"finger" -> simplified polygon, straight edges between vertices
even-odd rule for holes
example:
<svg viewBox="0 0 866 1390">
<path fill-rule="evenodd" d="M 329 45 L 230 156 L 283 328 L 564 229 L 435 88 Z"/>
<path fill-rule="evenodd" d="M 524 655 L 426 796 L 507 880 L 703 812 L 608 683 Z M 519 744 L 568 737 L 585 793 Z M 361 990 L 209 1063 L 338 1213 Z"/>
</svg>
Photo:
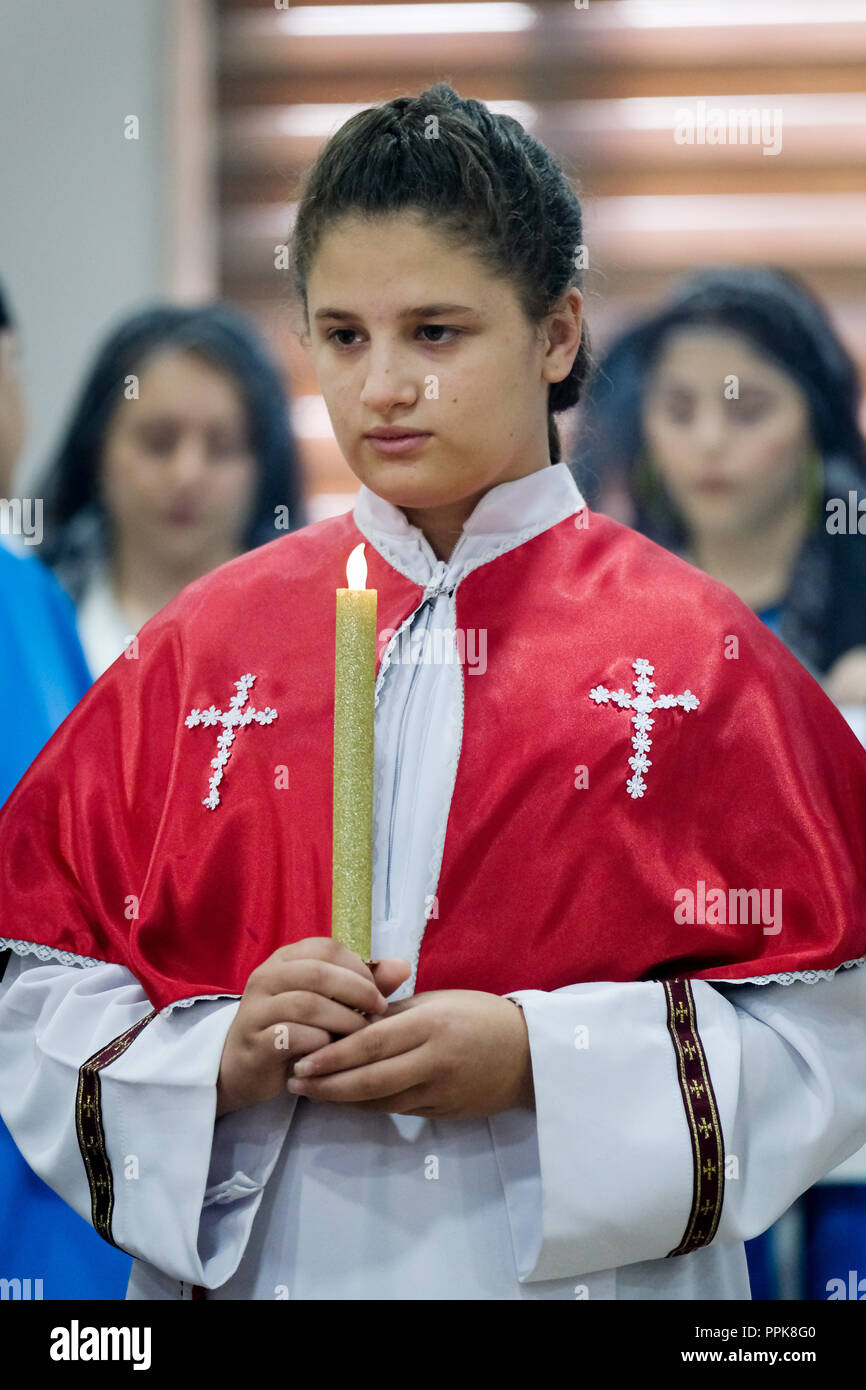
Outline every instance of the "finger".
<svg viewBox="0 0 866 1390">
<path fill-rule="evenodd" d="M 393 1113 L 417 1115 L 423 1118 L 431 1118 L 447 1113 L 436 1103 L 434 1091 L 429 1084 L 422 1084 L 408 1088 L 405 1092 L 375 1100 L 348 1102 L 357 1110 L 373 1113 Z"/>
<path fill-rule="evenodd" d="M 278 1053 L 288 1066 L 293 1065 L 295 1061 L 331 1043 L 334 1037 L 331 1032 L 318 1027 L 287 1021 L 283 1021 L 257 1035 L 257 1041 L 261 1047 L 271 1048 Z"/>
<path fill-rule="evenodd" d="M 317 1077 L 360 1067 L 408 1052 L 428 1041 L 429 1031 L 424 1019 L 410 1011 L 385 1019 L 376 1019 L 346 1037 L 339 1038 L 329 1045 L 317 1050 L 314 1057 L 307 1058 L 305 1069 L 299 1074 Z"/>
<path fill-rule="evenodd" d="M 290 1091 L 313 1100 L 341 1103 L 374 1100 L 396 1095 L 411 1087 L 427 1083 L 431 1080 L 431 1049 L 423 1045 L 414 1049 L 372 1064 L 325 1076 L 311 1078 L 297 1077 L 288 1082 Z"/>
<path fill-rule="evenodd" d="M 342 1004 L 321 994 L 299 990 L 286 992 L 268 1000 L 266 1009 L 254 1019 L 252 1027 L 255 1032 L 266 1031 L 279 1024 L 301 1024 L 324 1030 L 340 1038 L 351 1035 L 368 1027 L 370 1020 L 365 1013 Z"/>
<path fill-rule="evenodd" d="M 326 961 L 352 971 L 369 980 L 373 978 L 370 969 L 364 960 L 342 942 L 331 936 L 314 936 L 279 948 L 270 959 L 316 959 Z"/>
<path fill-rule="evenodd" d="M 411 974 L 411 964 L 403 958 L 384 958 L 371 967 L 372 972 L 375 982 L 383 996 L 387 997 L 405 981 Z"/>
<path fill-rule="evenodd" d="M 345 967 L 321 960 L 305 959 L 277 964 L 262 981 L 264 992 L 274 997 L 293 991 L 304 991 L 316 993 L 363 1012 L 383 1013 L 388 1005 L 372 978 L 367 980 Z"/>
</svg>

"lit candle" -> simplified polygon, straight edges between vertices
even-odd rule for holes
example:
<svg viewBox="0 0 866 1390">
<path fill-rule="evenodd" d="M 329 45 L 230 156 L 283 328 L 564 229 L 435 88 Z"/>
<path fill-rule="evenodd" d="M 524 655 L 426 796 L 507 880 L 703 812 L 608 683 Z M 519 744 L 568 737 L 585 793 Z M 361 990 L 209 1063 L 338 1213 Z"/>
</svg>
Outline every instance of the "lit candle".
<svg viewBox="0 0 866 1390">
<path fill-rule="evenodd" d="M 350 554 L 346 568 L 348 588 L 336 589 L 336 620 L 334 709 L 333 798 L 332 936 L 342 941 L 368 964 L 371 954 L 373 768 L 377 603 L 377 590 L 366 588 L 367 566 L 362 542 Z"/>
</svg>

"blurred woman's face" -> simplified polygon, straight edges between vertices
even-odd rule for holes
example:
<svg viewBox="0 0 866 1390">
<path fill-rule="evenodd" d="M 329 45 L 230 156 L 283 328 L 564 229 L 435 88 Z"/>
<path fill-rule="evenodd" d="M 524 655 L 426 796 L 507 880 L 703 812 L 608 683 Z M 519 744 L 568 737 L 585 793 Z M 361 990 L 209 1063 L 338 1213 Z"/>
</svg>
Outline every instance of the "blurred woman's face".
<svg viewBox="0 0 866 1390">
<path fill-rule="evenodd" d="M 171 566 L 213 565 L 240 552 L 256 497 L 257 471 L 243 398 L 232 375 L 187 351 L 167 350 L 148 358 L 139 370 L 138 399 L 122 399 L 110 421 L 104 441 L 101 474 L 101 494 L 116 538 L 140 549 Z"/>
<path fill-rule="evenodd" d="M 761 530 L 768 520 L 796 506 L 803 497 L 805 460 L 812 445 L 807 399 L 788 375 L 760 354 L 739 334 L 709 327 L 680 329 L 667 341 L 647 381 L 643 412 L 644 436 L 652 464 L 689 529 L 699 534 L 735 534 Z"/>
</svg>

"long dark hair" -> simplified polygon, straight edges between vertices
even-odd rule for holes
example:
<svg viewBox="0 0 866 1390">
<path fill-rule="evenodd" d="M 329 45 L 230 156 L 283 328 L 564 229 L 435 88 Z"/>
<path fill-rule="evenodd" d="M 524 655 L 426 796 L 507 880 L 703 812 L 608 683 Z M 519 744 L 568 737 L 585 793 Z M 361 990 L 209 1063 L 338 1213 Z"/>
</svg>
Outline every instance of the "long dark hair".
<svg viewBox="0 0 866 1390">
<path fill-rule="evenodd" d="M 664 505 L 648 508 L 641 470 L 641 456 L 645 447 L 642 424 L 644 395 L 651 369 L 674 332 L 686 326 L 708 326 L 738 332 L 793 380 L 806 397 L 814 441 L 825 460 L 838 455 L 848 460 L 866 482 L 866 446 L 858 422 L 860 387 L 856 365 L 839 338 L 822 304 L 799 278 L 783 269 L 717 266 L 701 270 L 678 281 L 662 308 L 617 336 L 595 366 L 587 386 L 571 467 L 586 496 L 593 498 L 606 480 L 617 474 L 631 491 L 636 511 L 635 526 L 665 545 L 679 545 L 685 538 L 683 525 L 667 498 Z"/>
<path fill-rule="evenodd" d="M 10 308 L 8 300 L 4 293 L 2 285 L 0 283 L 0 332 L 15 328 L 17 327 Z"/>
<path fill-rule="evenodd" d="M 303 176 L 299 204 L 291 238 L 291 275 L 309 332 L 306 291 L 309 272 L 322 237 L 343 214 L 372 216 L 416 209 L 455 246 L 473 250 L 489 270 L 512 280 L 528 321 L 539 324 L 569 287 L 581 288 L 582 218 L 580 204 L 553 155 L 512 117 L 491 113 L 481 101 L 460 98 L 450 85 L 440 81 L 417 97 L 400 97 L 352 116 L 325 144 Z M 552 464 L 561 461 L 560 437 L 553 416 L 577 404 L 590 362 L 590 339 L 584 323 L 580 347 L 568 377 L 548 388 L 548 439 Z"/>
<path fill-rule="evenodd" d="M 305 525 L 299 465 L 291 429 L 286 386 L 261 337 L 246 316 L 223 302 L 191 307 L 157 303 L 123 319 L 102 343 L 88 372 L 56 456 L 41 485 L 44 502 L 44 559 L 54 567 L 74 597 L 79 598 L 94 547 L 106 541 L 106 520 L 98 489 L 102 451 L 108 424 L 123 396 L 126 378 L 137 373 L 146 359 L 158 350 L 186 351 L 229 373 L 239 387 L 247 412 L 252 448 L 258 471 L 258 492 L 242 545 L 249 550 L 282 534 L 275 527 L 278 507 L 288 507 L 289 530 Z"/>
<path fill-rule="evenodd" d="M 797 384 L 807 403 L 812 435 L 822 463 L 812 529 L 795 565 L 784 605 L 781 636 L 807 665 L 825 672 L 836 658 L 851 647 L 866 642 L 866 549 L 860 536 L 827 534 L 826 501 L 866 489 L 866 447 L 858 419 L 861 388 L 856 365 L 838 336 L 823 305 L 799 277 L 778 267 L 714 266 L 689 275 L 678 281 L 662 308 L 618 335 L 596 364 L 587 387 L 570 467 L 590 506 L 604 504 L 605 489 L 622 486 L 632 507 L 629 524 L 670 550 L 681 551 L 687 546 L 687 529 L 660 477 L 648 471 L 643 430 L 643 403 L 650 371 L 672 334 L 686 326 L 709 326 L 739 333 Z"/>
</svg>

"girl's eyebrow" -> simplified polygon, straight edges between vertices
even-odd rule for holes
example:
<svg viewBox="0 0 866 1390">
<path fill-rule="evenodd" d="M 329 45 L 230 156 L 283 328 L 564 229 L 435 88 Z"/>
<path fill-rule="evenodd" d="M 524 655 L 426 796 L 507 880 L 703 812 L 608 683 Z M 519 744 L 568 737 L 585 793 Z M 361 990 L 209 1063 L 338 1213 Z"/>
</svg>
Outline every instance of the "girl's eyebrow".
<svg viewBox="0 0 866 1390">
<path fill-rule="evenodd" d="M 397 318 L 404 319 L 419 317 L 433 317 L 445 314 L 464 314 L 477 315 L 477 311 L 470 306 L 444 303 L 439 303 L 414 307 L 406 310 L 399 314 Z M 334 308 L 329 307 L 318 310 L 313 319 L 318 320 L 327 318 L 341 320 L 362 317 L 358 314 Z"/>
</svg>

